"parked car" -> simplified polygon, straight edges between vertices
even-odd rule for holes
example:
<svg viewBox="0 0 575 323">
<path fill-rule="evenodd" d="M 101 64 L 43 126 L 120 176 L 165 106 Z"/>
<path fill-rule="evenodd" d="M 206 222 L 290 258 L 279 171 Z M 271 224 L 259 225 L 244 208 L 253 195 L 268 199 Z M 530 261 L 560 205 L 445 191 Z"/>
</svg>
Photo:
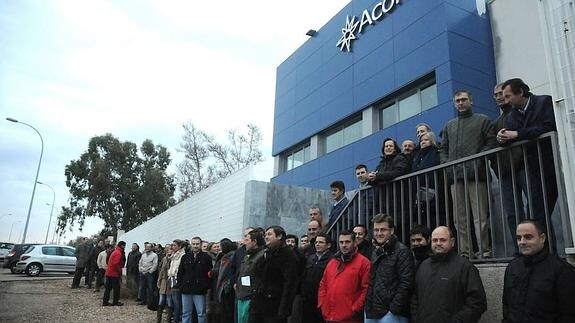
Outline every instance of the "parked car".
<svg viewBox="0 0 575 323">
<path fill-rule="evenodd" d="M 54 245 L 37 245 L 29 248 L 25 253 L 21 255 L 16 267 L 17 270 L 25 273 L 29 276 L 37 276 L 43 272 L 61 272 L 74 273 L 76 262 L 75 251 L 74 247 Z"/>
<path fill-rule="evenodd" d="M 8 254 L 4 257 L 3 269 L 4 268 L 10 268 L 12 274 L 13 273 L 18 273 L 17 268 L 16 270 L 16 265 L 19 260 L 21 255 L 26 252 L 26 251 L 29 247 L 37 245 L 38 244 L 33 244 L 29 243 L 27 244 L 15 244 Z"/>
<path fill-rule="evenodd" d="M 4 257 L 10 252 L 14 245 L 13 243 L 0 242 L 0 264 L 3 264 L 4 262 Z"/>
</svg>

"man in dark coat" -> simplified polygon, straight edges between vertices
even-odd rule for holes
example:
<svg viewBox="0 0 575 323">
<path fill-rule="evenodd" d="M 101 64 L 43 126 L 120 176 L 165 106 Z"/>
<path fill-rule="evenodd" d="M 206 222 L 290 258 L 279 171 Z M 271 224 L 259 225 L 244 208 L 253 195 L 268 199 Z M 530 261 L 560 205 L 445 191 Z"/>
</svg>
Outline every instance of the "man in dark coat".
<svg viewBox="0 0 575 323">
<path fill-rule="evenodd" d="M 317 306 L 318 293 L 319 285 L 323 275 L 324 270 L 328 262 L 333 256 L 333 254 L 330 249 L 331 247 L 331 239 L 329 235 L 325 233 L 320 233 L 315 239 L 315 253 L 308 256 L 304 272 L 302 277 L 301 288 L 302 306 L 303 312 L 302 319 L 302 323 L 320 323 L 324 322 L 321 312 Z"/>
<path fill-rule="evenodd" d="M 529 92 L 530 88 L 520 79 L 515 78 L 505 81 L 502 86 L 504 97 L 513 108 L 506 119 L 505 127 L 497 133 L 497 139 L 500 144 L 504 144 L 526 139 L 532 140 L 545 133 L 557 130 L 554 113 L 552 98 L 546 95 L 535 95 Z M 527 165 L 527 171 L 524 165 L 517 171 L 517 178 L 529 178 L 529 189 L 531 194 L 528 198 L 528 208 L 531 212 L 532 218 L 545 222 L 552 214 L 558 195 L 552 147 L 550 141 L 546 138 L 540 142 L 541 155 L 545 161 L 543 165 L 539 165 L 539 154 L 536 142 L 526 145 Z M 547 239 L 552 246 L 552 250 L 556 252 L 556 240 L 552 230 L 553 226 L 549 224 L 551 231 Z M 526 181 L 522 181 L 520 188 L 526 195 L 528 190 Z M 515 228 L 515 218 L 509 222 L 510 230 Z M 545 208 L 543 188 L 545 188 L 547 208 Z"/>
<path fill-rule="evenodd" d="M 475 323 L 479 321 L 487 306 L 485 291 L 477 268 L 465 258 L 460 256 L 454 251 L 455 239 L 449 227 L 440 226 L 432 232 L 432 245 L 433 255 L 421 264 L 416 274 L 413 296 L 411 302 L 411 308 L 412 322 L 419 323 L 432 323 L 455 322 Z"/>
<path fill-rule="evenodd" d="M 409 248 L 400 242 L 394 234 L 394 224 L 392 216 L 379 214 L 373 218 L 374 248 L 371 258 L 371 268 L 369 284 L 365 304 L 366 322 L 380 322 L 384 321 L 403 322 L 407 323 L 409 312 L 409 299 L 412 287 L 414 274 L 414 263 L 412 254 Z"/>
<path fill-rule="evenodd" d="M 79 288 L 80 281 L 87 265 L 89 265 L 90 247 L 88 242 L 88 238 L 83 237 L 80 244 L 76 247 L 75 251 L 76 261 L 76 267 L 74 276 L 71 288 L 76 289 L 74 288 Z"/>
<path fill-rule="evenodd" d="M 192 313 L 194 308 L 197 314 L 198 323 L 206 323 L 206 295 L 211 285 L 211 281 L 209 273 L 213 267 L 212 258 L 206 253 L 201 251 L 201 245 L 202 239 L 199 237 L 193 237 L 190 242 L 190 252 L 186 253 L 181 259 L 177 274 L 177 289 L 179 289 L 182 295 L 182 322 L 187 323 L 192 321 Z"/>
<path fill-rule="evenodd" d="M 575 268 L 556 256 L 549 253 L 545 243 L 547 237 L 542 222 L 535 220 L 524 220 L 518 225 L 516 233 L 518 246 L 521 256 L 513 260 L 506 268 L 503 293 L 503 323 L 530 322 L 536 323 L 557 322 L 575 322 Z"/>
<path fill-rule="evenodd" d="M 330 184 L 331 196 L 333 200 L 333 205 L 329 215 L 329 219 L 326 229 L 327 231 L 336 220 L 347 204 L 348 200 L 345 194 L 345 185 L 343 181 L 335 181 Z"/>
<path fill-rule="evenodd" d="M 358 252 L 365 256 L 366 258 L 371 259 L 372 252 L 373 246 L 368 235 L 366 226 L 362 224 L 357 224 L 353 227 L 353 231 L 356 235 L 356 239 L 355 239 Z"/>
<path fill-rule="evenodd" d="M 285 244 L 286 234 L 285 230 L 279 226 L 272 226 L 266 229 L 265 238 L 266 248 L 262 257 L 255 265 L 252 275 L 256 276 L 257 283 L 250 307 L 250 323 L 265 323 L 269 322 L 280 323 L 286 323 L 291 311 L 296 290 L 297 274 L 297 259 L 292 249 Z"/>
<path fill-rule="evenodd" d="M 139 250 L 139 246 L 137 243 L 133 243 L 131 247 L 131 251 L 128 255 L 126 265 L 126 271 L 127 279 L 126 283 L 127 287 L 131 292 L 133 294 L 137 294 L 139 289 L 139 264 L 141 257 L 141 253 Z M 135 300 L 141 302 L 141 299 L 138 298 Z"/>
</svg>

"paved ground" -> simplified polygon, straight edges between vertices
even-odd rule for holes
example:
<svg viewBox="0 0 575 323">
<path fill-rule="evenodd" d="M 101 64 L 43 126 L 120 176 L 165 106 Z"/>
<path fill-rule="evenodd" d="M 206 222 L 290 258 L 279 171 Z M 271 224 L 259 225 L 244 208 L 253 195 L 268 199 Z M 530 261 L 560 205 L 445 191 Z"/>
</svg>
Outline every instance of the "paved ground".
<svg viewBox="0 0 575 323">
<path fill-rule="evenodd" d="M 0 322 L 80 322 L 84 323 L 93 322 L 155 322 L 156 312 L 150 311 L 144 306 L 138 306 L 134 300 L 121 299 L 125 306 L 120 307 L 101 307 L 103 291 L 95 293 L 90 289 L 83 288 L 71 290 L 70 288 L 72 277 L 67 274 L 43 274 L 38 277 L 31 278 L 24 275 L 14 275 L 1 269 L 0 274 Z"/>
</svg>

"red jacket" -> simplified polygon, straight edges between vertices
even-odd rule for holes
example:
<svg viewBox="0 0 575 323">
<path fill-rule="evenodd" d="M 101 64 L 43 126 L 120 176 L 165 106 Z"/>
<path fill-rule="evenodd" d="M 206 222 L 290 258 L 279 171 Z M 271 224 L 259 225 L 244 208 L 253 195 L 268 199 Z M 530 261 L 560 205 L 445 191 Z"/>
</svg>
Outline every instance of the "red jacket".
<svg viewBox="0 0 575 323">
<path fill-rule="evenodd" d="M 107 266 L 105 274 L 105 276 L 110 277 L 121 277 L 122 275 L 123 261 L 122 262 L 123 255 L 123 251 L 121 247 L 116 247 L 115 249 L 110 256 Z"/>
<path fill-rule="evenodd" d="M 326 321 L 347 322 L 363 322 L 363 311 L 365 299 L 369 283 L 369 275 L 371 264 L 369 260 L 358 252 L 356 252 L 351 261 L 342 263 L 341 257 L 333 258 L 328 264 L 325 270 L 319 287 L 318 296 L 318 304 L 323 316 Z M 338 274 L 338 266 L 343 263 L 343 268 Z"/>
</svg>

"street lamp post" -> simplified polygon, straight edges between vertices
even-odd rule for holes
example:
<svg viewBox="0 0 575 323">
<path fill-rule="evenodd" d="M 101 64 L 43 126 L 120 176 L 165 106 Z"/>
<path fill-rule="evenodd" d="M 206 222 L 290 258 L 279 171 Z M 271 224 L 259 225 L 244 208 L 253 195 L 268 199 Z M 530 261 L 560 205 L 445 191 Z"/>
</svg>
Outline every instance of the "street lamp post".
<svg viewBox="0 0 575 323">
<path fill-rule="evenodd" d="M 52 206 L 51 208 L 50 217 L 45 239 L 45 244 L 47 244 L 47 241 L 49 233 L 51 223 L 55 200 L 55 190 L 49 185 L 45 183 L 38 181 L 36 182 L 39 184 L 44 185 L 48 187 L 52 190 L 53 196 Z"/>
<path fill-rule="evenodd" d="M 22 242 L 20 243 L 25 243 L 27 232 L 28 227 L 30 219 L 31 211 L 33 204 L 36 187 L 37 182 L 43 155 L 44 145 L 43 139 L 40 133 L 36 128 L 29 124 L 17 120 L 12 118 L 6 118 L 8 121 L 25 125 L 31 128 L 39 135 L 41 142 L 41 152 L 40 157 L 37 168 L 36 176 L 34 182 L 33 190 L 32 195 L 30 201 L 26 222 L 23 233 L 22 238 Z"/>
<path fill-rule="evenodd" d="M 13 223 L 12 223 L 10 232 L 8 242 L 11 242 L 11 237 L 13 230 L 14 224 L 23 222 L 19 220 L 17 221 L 13 221 Z"/>
</svg>

